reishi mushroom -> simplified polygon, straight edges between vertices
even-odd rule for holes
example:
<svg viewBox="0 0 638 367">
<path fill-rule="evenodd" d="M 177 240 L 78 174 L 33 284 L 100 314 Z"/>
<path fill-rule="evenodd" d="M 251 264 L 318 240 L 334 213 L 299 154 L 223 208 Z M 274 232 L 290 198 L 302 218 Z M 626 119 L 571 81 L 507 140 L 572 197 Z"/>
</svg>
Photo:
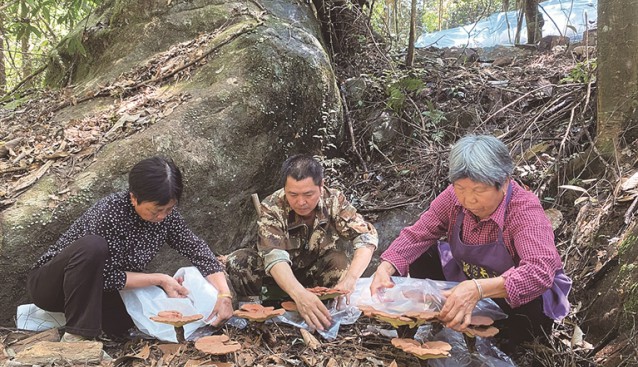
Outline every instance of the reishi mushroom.
<svg viewBox="0 0 638 367">
<path fill-rule="evenodd" d="M 392 345 L 408 353 L 412 354 L 421 359 L 445 358 L 450 356 L 451 345 L 445 342 L 439 341 L 430 341 L 422 344 L 415 340 L 411 339 L 393 338 L 391 341 Z"/>
<path fill-rule="evenodd" d="M 348 294 L 348 291 L 339 289 L 333 288 L 322 287 L 318 286 L 319 287 L 307 288 L 305 289 L 316 295 L 322 300 L 332 299 L 342 295 Z"/>
<path fill-rule="evenodd" d="M 247 319 L 251 321 L 259 322 L 263 322 L 274 317 L 283 315 L 286 311 L 283 309 L 274 309 L 274 307 L 265 307 L 259 304 L 245 304 L 240 307 L 240 309 L 233 312 L 235 316 L 240 317 Z"/>
<path fill-rule="evenodd" d="M 184 316 L 180 311 L 171 310 L 158 312 L 158 316 L 151 316 L 150 319 L 156 322 L 167 324 L 173 326 L 175 330 L 178 343 L 183 343 L 185 340 L 184 335 L 184 331 L 183 326 L 192 322 L 202 319 L 204 315 L 198 314 L 188 316 Z"/>
<path fill-rule="evenodd" d="M 214 355 L 222 355 L 230 353 L 237 351 L 241 349 L 241 344 L 238 342 L 230 340 L 227 335 L 213 335 L 211 336 L 206 336 L 198 339 L 195 343 L 195 348 L 202 352 Z"/>
</svg>

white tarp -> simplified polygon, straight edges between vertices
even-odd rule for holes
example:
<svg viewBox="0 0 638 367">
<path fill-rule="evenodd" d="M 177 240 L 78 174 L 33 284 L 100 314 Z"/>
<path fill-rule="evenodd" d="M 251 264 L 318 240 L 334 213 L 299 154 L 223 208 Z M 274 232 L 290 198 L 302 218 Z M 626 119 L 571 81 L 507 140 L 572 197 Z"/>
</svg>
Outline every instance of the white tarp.
<svg viewBox="0 0 638 367">
<path fill-rule="evenodd" d="M 472 24 L 431 33 L 422 34 L 415 43 L 416 48 L 433 46 L 441 48 L 446 47 L 490 47 L 498 45 L 513 45 L 515 38 L 519 13 L 514 11 L 491 14 L 486 18 Z M 597 19 L 597 0 L 552 0 L 539 3 L 539 13 L 543 15 L 544 23 L 542 30 L 542 36 L 555 35 L 571 37 L 572 42 L 582 39 L 582 33 L 589 29 L 595 28 Z M 526 43 L 527 39 L 526 24 L 524 18 L 520 36 L 520 43 Z"/>
</svg>

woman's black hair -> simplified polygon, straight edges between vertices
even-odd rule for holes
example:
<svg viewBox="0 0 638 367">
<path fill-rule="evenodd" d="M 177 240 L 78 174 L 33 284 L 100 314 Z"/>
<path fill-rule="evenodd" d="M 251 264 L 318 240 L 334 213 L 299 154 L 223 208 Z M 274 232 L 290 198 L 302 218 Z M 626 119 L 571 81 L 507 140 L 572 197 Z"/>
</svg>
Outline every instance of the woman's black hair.
<svg viewBox="0 0 638 367">
<path fill-rule="evenodd" d="M 311 177 L 315 185 L 320 186 L 323 179 L 323 168 L 321 164 L 310 155 L 304 154 L 299 154 L 289 157 L 282 165 L 280 175 L 280 183 L 282 187 L 284 186 L 288 177 L 292 177 L 294 180 L 299 181 L 309 177 Z"/>
<path fill-rule="evenodd" d="M 160 156 L 156 156 L 139 161 L 131 170 L 128 177 L 129 185 L 129 190 L 135 197 L 139 203 L 146 202 L 152 202 L 161 205 L 165 205 L 174 199 L 179 202 L 183 191 L 182 176 L 179 169 L 172 160 Z"/>
</svg>

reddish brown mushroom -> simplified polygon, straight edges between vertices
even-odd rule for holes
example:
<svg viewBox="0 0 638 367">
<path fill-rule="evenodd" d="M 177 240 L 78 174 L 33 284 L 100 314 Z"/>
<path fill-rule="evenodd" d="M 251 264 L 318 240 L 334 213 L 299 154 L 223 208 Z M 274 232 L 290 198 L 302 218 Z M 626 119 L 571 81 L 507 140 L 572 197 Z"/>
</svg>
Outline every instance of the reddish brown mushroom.
<svg viewBox="0 0 638 367">
<path fill-rule="evenodd" d="M 422 344 L 412 339 L 393 338 L 391 342 L 396 347 L 421 359 L 445 358 L 450 356 L 451 345 L 445 342 L 439 341 L 434 341 L 426 342 Z"/>
<path fill-rule="evenodd" d="M 202 352 L 214 355 L 222 355 L 230 353 L 235 352 L 241 349 L 241 344 L 235 341 L 230 340 L 228 336 L 224 335 L 215 335 L 211 336 L 206 336 L 199 339 L 195 342 L 195 348 Z"/>
<path fill-rule="evenodd" d="M 274 307 L 264 307 L 258 304 L 243 304 L 239 310 L 234 311 L 234 315 L 240 317 L 245 318 L 251 321 L 259 322 L 263 322 L 274 317 L 283 315 L 286 311 L 283 309 L 279 309 L 275 310 Z"/>
<path fill-rule="evenodd" d="M 287 311 L 292 312 L 297 312 L 298 310 L 298 309 L 295 302 L 291 301 L 285 301 L 281 303 L 282 308 Z"/>
<path fill-rule="evenodd" d="M 499 333 L 499 329 L 493 326 L 491 326 L 494 322 L 490 317 L 473 315 L 469 326 L 464 332 L 467 336 L 472 337 L 480 336 L 481 337 L 493 337 Z"/>
<path fill-rule="evenodd" d="M 184 336 L 184 331 L 183 326 L 189 323 L 202 319 L 204 315 L 198 314 L 187 316 L 183 316 L 181 312 L 172 310 L 168 311 L 163 311 L 159 312 L 157 316 L 151 316 L 150 319 L 156 322 L 167 324 L 173 326 L 175 330 L 178 343 L 181 343 L 185 341 Z"/>
<path fill-rule="evenodd" d="M 411 312 L 403 314 L 393 314 L 378 310 L 371 306 L 362 305 L 358 308 L 363 312 L 365 316 L 389 323 L 394 327 L 397 328 L 404 325 L 413 328 L 428 322 L 437 320 L 439 313 L 431 311 Z"/>
<path fill-rule="evenodd" d="M 307 288 L 306 287 L 307 290 L 316 295 L 322 300 L 332 299 L 338 297 L 338 296 L 348 294 L 349 292 L 345 290 L 337 289 L 333 288 L 321 287 L 317 286 L 319 287 Z"/>
</svg>

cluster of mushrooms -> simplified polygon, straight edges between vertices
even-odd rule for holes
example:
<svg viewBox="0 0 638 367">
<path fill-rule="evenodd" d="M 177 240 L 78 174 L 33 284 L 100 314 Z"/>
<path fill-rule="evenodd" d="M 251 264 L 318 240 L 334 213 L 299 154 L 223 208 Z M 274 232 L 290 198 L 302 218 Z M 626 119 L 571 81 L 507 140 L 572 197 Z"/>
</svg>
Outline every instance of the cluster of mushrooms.
<svg viewBox="0 0 638 367">
<path fill-rule="evenodd" d="M 405 327 L 414 328 L 427 323 L 440 323 L 439 312 L 431 311 L 412 311 L 399 314 L 385 312 L 363 304 L 359 309 L 363 312 L 364 316 L 388 323 L 395 328 Z M 396 337 L 391 340 L 392 345 L 421 359 L 444 358 L 449 357 L 451 348 L 450 344 L 440 341 L 432 341 L 421 343 L 413 339 Z M 283 315 L 286 311 L 296 312 L 297 308 L 294 302 L 286 301 L 281 304 L 283 308 L 265 307 L 259 304 L 243 304 L 238 310 L 234 311 L 234 315 L 258 324 L 260 331 L 265 321 Z M 223 355 L 241 350 L 241 344 L 231 340 L 225 335 L 214 335 L 200 338 L 195 342 L 195 347 L 202 352 L 214 355 Z M 154 321 L 171 325 L 175 328 L 178 343 L 185 343 L 183 325 L 202 319 L 203 315 L 199 314 L 186 316 L 177 311 L 163 311 L 150 318 Z M 500 331 L 493 325 L 493 320 L 486 316 L 472 316 L 471 324 L 464 332 L 465 339 L 478 337 L 492 337 Z M 306 288 L 323 300 L 335 298 L 347 292 L 341 290 L 322 287 Z"/>
</svg>

